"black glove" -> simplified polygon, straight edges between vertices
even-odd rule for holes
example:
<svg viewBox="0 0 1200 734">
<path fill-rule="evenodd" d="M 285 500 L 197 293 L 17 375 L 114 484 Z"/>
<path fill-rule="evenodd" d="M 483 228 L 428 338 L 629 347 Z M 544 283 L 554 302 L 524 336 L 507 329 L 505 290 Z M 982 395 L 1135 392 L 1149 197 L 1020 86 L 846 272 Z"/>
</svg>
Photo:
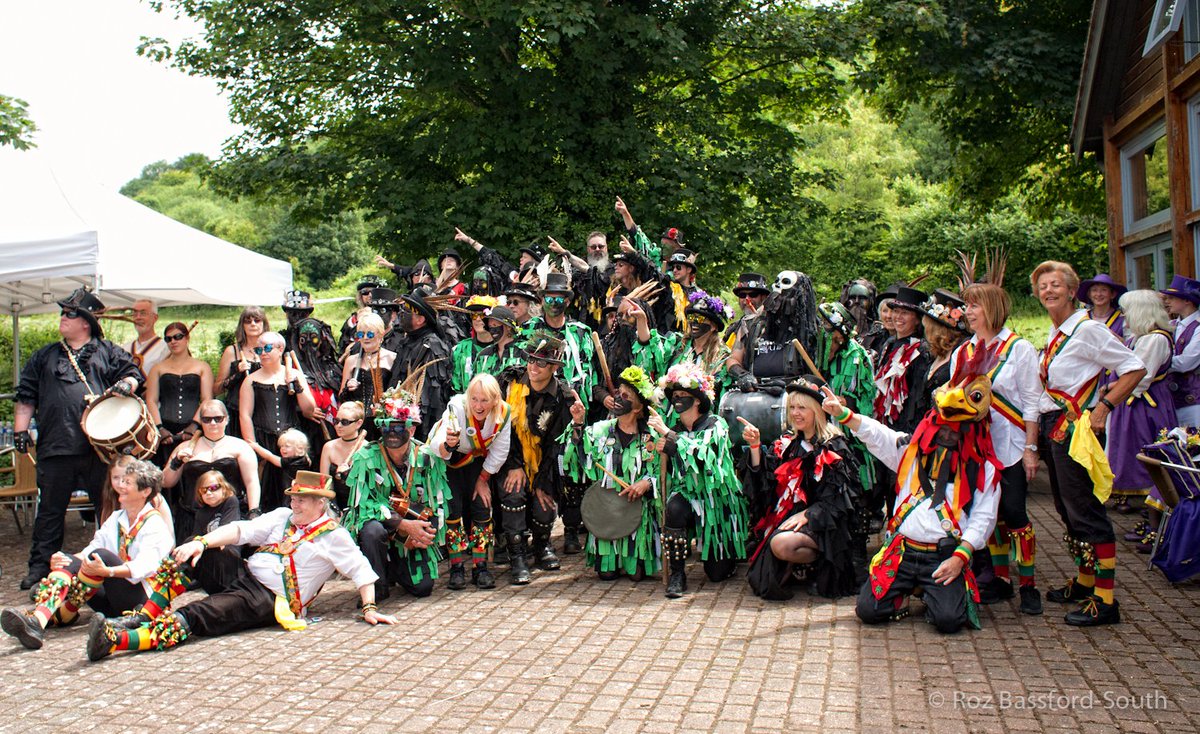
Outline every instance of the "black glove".
<svg viewBox="0 0 1200 734">
<path fill-rule="evenodd" d="M 253 519 L 258 517 L 263 514 L 261 507 L 256 507 L 248 510 L 248 519 Z"/>
<path fill-rule="evenodd" d="M 758 386 L 757 380 L 751 372 L 745 372 L 737 378 L 735 385 L 736 389 L 743 392 L 751 392 L 756 390 Z"/>
<path fill-rule="evenodd" d="M 28 453 L 30 441 L 30 435 L 29 431 L 25 430 L 14 433 L 13 444 L 16 451 L 24 454 Z"/>
<path fill-rule="evenodd" d="M 133 388 L 131 388 L 128 381 L 122 379 L 113 385 L 109 390 L 111 393 L 124 396 L 131 396 L 133 392 Z"/>
<path fill-rule="evenodd" d="M 772 385 L 770 386 L 762 387 L 761 391 L 774 397 L 778 397 L 783 395 L 785 388 L 777 385 Z"/>
</svg>

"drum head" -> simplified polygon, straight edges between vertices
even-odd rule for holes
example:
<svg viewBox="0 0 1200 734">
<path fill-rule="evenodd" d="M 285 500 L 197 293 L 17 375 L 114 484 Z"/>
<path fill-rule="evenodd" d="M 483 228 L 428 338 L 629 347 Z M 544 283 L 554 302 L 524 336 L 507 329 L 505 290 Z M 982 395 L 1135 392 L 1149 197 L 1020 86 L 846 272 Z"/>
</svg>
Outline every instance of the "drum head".
<svg viewBox="0 0 1200 734">
<path fill-rule="evenodd" d="M 83 428 L 88 437 L 95 441 L 110 441 L 127 435 L 139 422 L 142 412 L 141 403 L 137 398 L 117 395 L 111 395 L 95 402 L 88 413 Z"/>
<path fill-rule="evenodd" d="M 631 502 L 618 495 L 619 489 L 603 487 L 601 481 L 597 481 L 586 491 L 581 504 L 582 519 L 589 532 L 597 538 L 605 540 L 615 540 L 631 536 L 641 524 L 642 514 L 642 500 Z"/>
</svg>

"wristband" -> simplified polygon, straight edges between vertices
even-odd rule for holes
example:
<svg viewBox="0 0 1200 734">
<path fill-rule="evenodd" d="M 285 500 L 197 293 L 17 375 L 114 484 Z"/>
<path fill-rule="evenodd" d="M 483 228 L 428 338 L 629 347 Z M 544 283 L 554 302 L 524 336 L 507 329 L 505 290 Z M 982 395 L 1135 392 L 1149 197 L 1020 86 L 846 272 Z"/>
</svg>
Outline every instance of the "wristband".
<svg viewBox="0 0 1200 734">
<path fill-rule="evenodd" d="M 363 604 L 362 609 L 362 615 L 365 620 L 367 612 L 377 612 L 378 608 L 377 604 L 373 602 Z"/>
<path fill-rule="evenodd" d="M 479 478 L 484 481 L 489 481 L 493 475 L 485 470 L 481 470 L 480 475 L 479 473 Z"/>
<path fill-rule="evenodd" d="M 1028 444 L 1024 446 L 1024 450 L 1031 451 L 1036 453 L 1038 452 L 1038 448 L 1037 444 Z"/>
<path fill-rule="evenodd" d="M 854 417 L 854 413 L 847 407 L 843 406 L 843 412 L 835 418 L 839 424 L 845 425 Z"/>
<path fill-rule="evenodd" d="M 206 550 L 209 546 L 209 543 L 206 538 L 202 535 L 197 535 L 194 539 L 202 545 Z"/>
<path fill-rule="evenodd" d="M 964 545 L 959 544 L 951 556 L 958 557 L 968 566 L 971 564 L 972 554 Z"/>
<path fill-rule="evenodd" d="M 168 465 L 170 469 L 177 471 L 183 466 L 183 461 L 177 457 L 171 459 Z"/>
<path fill-rule="evenodd" d="M 1115 406 L 1106 398 L 1103 397 L 1099 399 L 1099 403 L 1103 405 L 1111 412 L 1115 411 Z"/>
<path fill-rule="evenodd" d="M 756 450 L 761 448 L 761 443 L 757 444 L 749 444 L 749 448 L 752 450 Z"/>
</svg>

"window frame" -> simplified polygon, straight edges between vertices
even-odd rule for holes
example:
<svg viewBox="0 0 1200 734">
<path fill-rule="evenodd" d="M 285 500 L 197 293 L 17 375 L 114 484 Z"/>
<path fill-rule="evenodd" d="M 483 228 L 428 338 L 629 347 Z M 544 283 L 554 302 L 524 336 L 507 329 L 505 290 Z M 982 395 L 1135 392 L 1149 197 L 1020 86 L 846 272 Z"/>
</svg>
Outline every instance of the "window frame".
<svg viewBox="0 0 1200 734">
<path fill-rule="evenodd" d="M 1170 221 L 1172 212 L 1170 204 L 1164 209 L 1150 213 L 1139 219 L 1135 219 L 1133 190 L 1135 190 L 1131 160 L 1161 139 L 1164 143 L 1162 153 L 1167 156 L 1166 143 L 1166 128 L 1165 119 L 1160 119 L 1120 148 L 1120 158 L 1122 198 L 1122 216 L 1125 234 L 1129 234 Z M 1170 165 L 1168 160 L 1168 188 L 1169 186 Z M 1140 185 L 1145 187 L 1145 180 Z"/>
</svg>

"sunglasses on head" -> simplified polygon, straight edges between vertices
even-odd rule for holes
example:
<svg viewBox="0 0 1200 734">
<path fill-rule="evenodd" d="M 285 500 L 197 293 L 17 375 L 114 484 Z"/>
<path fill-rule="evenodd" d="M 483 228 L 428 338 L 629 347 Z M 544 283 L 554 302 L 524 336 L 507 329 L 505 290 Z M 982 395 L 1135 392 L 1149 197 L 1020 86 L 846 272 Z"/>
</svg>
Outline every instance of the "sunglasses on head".
<svg viewBox="0 0 1200 734">
<path fill-rule="evenodd" d="M 362 332 L 364 331 L 358 331 L 355 335 L 356 339 L 372 339 L 376 336 L 376 332 L 372 331 Z"/>
<path fill-rule="evenodd" d="M 225 416 L 221 415 L 214 416 L 201 416 L 200 419 L 201 422 L 207 424 L 217 424 L 222 422 L 225 420 Z"/>
<path fill-rule="evenodd" d="M 253 350 L 255 354 L 260 356 L 266 353 L 271 353 L 274 349 L 276 345 L 270 344 L 265 345 L 256 347 Z"/>
<path fill-rule="evenodd" d="M 213 484 L 205 486 L 201 489 L 204 494 L 215 493 L 222 491 L 223 487 L 219 484 Z"/>
<path fill-rule="evenodd" d="M 181 333 L 175 333 L 177 334 L 165 335 L 164 338 L 164 342 L 170 343 L 176 341 L 181 341 L 187 338 L 187 334 Z"/>
<path fill-rule="evenodd" d="M 75 309 L 63 309 L 61 312 L 61 316 L 70 319 L 75 319 L 80 317 L 79 311 Z"/>
<path fill-rule="evenodd" d="M 363 419 L 351 419 L 335 418 L 333 422 L 337 425 L 345 427 L 352 425 Z"/>
</svg>

